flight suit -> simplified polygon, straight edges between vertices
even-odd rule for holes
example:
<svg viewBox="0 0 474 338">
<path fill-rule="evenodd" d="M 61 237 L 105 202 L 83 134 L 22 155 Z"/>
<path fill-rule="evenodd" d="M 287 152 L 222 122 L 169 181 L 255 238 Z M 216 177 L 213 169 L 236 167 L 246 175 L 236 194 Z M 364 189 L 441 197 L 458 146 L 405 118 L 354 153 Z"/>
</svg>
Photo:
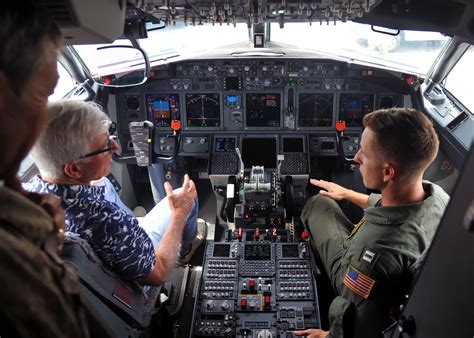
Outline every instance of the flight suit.
<svg viewBox="0 0 474 338">
<path fill-rule="evenodd" d="M 76 275 L 63 265 L 57 254 L 45 247 L 46 238 L 53 232 L 52 218 L 42 208 L 14 190 L 0 186 L 0 323 L 0 337 L 89 337 L 86 315 L 80 301 L 80 286 Z"/>
<path fill-rule="evenodd" d="M 343 326 L 344 316 L 350 314 L 350 335 L 356 337 L 380 337 L 382 330 L 386 328 L 391 310 L 399 305 L 403 295 L 408 291 L 412 276 L 409 268 L 430 244 L 449 200 L 449 196 L 437 185 L 423 181 L 423 188 L 429 195 L 422 203 L 398 206 L 381 206 L 381 195 L 372 193 L 369 197 L 369 207 L 365 210 L 363 219 L 355 226 L 349 221 L 335 201 L 320 195 L 313 196 L 304 207 L 300 218 L 309 229 L 317 255 L 322 262 L 337 296 L 329 307 L 330 337 L 344 337 L 344 330 L 348 331 Z"/>
</svg>

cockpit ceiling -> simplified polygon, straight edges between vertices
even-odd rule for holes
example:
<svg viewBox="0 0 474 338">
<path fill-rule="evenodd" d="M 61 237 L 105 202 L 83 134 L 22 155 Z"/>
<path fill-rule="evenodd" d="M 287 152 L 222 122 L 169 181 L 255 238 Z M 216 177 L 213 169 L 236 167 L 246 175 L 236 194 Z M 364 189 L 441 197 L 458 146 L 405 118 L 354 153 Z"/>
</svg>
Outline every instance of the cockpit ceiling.
<svg viewBox="0 0 474 338">
<path fill-rule="evenodd" d="M 294 22 L 330 23 L 351 20 L 381 26 L 402 29 L 437 31 L 450 36 L 456 35 L 474 43 L 474 1 L 468 0 L 295 0 L 157 0 L 130 0 L 129 4 L 167 24 L 182 22 L 192 25 L 197 25 L 205 23 L 224 24 L 232 24 L 244 22 L 250 25 L 268 22 L 278 22 L 282 28 L 286 22 Z M 138 14 L 129 11 L 128 16 L 133 16 Z"/>
<path fill-rule="evenodd" d="M 165 22 L 181 21 L 190 24 L 214 23 L 221 24 L 234 24 L 243 22 L 249 25 L 270 22 L 299 22 L 303 21 L 314 22 L 328 22 L 354 20 L 373 10 L 381 0 L 300 0 L 230 0 L 219 1 L 211 0 L 175 0 L 167 2 L 152 0 L 130 2 L 136 5 L 141 4 L 140 9 Z"/>
</svg>

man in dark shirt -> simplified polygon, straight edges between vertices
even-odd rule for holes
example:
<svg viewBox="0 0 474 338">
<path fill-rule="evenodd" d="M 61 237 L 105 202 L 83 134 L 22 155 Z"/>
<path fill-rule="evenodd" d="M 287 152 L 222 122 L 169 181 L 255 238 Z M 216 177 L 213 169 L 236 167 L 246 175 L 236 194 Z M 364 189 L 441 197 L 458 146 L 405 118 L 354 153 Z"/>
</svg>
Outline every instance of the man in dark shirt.
<svg viewBox="0 0 474 338">
<path fill-rule="evenodd" d="M 65 268 L 58 255 L 61 245 L 64 222 L 64 215 L 55 196 L 27 193 L 21 189 L 16 174 L 22 161 L 46 124 L 47 118 L 46 103 L 58 80 L 57 61 L 63 43 L 59 28 L 38 10 L 31 1 L 2 1 L 0 8 L 0 200 L 0 337 L 88 337 L 89 333 L 80 300 L 79 287 L 76 275 Z"/>
<path fill-rule="evenodd" d="M 298 336 L 308 336 L 313 338 L 332 337 L 381 337 L 382 330 L 387 327 L 390 313 L 399 303 L 411 280 L 410 267 L 430 244 L 436 231 L 449 199 L 448 195 L 439 186 L 422 180 L 423 173 L 436 156 L 439 142 L 433 127 L 427 117 L 415 109 L 393 108 L 374 112 L 363 117 L 365 129 L 362 135 L 360 148 L 354 160 L 359 164 L 364 184 L 368 189 L 380 190 L 381 194 L 366 195 L 345 188 L 334 183 L 321 180 L 310 180 L 312 184 L 322 189 L 319 194 L 310 199 L 302 211 L 301 218 L 310 231 L 317 252 L 337 296 L 329 307 L 329 332 L 316 329 L 294 332 Z M 346 199 L 366 210 L 363 219 L 355 226 L 349 221 L 335 201 Z"/>
</svg>

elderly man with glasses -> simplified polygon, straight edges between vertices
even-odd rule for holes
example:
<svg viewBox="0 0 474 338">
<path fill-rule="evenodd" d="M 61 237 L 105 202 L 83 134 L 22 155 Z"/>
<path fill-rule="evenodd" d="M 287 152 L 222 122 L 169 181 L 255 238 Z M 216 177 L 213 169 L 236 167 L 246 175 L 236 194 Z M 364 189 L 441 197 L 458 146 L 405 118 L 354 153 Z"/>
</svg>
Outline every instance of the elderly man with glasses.
<svg viewBox="0 0 474 338">
<path fill-rule="evenodd" d="M 161 283 L 165 280 L 176 262 L 178 251 L 181 262 L 187 261 L 205 236 L 205 223 L 199 222 L 199 232 L 197 224 L 197 215 L 198 205 L 195 185 L 186 174 L 182 187 L 173 191 L 170 183 L 164 183 L 167 196 L 145 217 L 136 219 L 131 211 L 120 199 L 110 182 L 106 177 L 111 172 L 112 154 L 120 148 L 115 136 L 111 135 L 112 124 L 106 114 L 95 103 L 63 100 L 48 104 L 49 116 L 48 125 L 33 148 L 31 155 L 39 169 L 41 177 L 37 177 L 25 188 L 38 192 L 54 193 L 60 197 L 66 214 L 66 231 L 86 240 L 103 262 L 125 279 L 138 281 L 143 284 L 154 285 Z"/>
</svg>

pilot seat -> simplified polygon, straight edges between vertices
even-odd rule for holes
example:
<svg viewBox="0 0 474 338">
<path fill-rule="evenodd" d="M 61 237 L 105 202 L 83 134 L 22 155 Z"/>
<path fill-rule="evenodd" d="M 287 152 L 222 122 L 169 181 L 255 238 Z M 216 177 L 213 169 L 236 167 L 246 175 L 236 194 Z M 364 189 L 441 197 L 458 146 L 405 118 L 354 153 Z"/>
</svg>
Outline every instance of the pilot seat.
<svg viewBox="0 0 474 338">
<path fill-rule="evenodd" d="M 92 307 L 92 310 L 100 316 L 100 321 L 113 332 L 116 337 L 145 337 L 150 335 L 152 320 L 161 308 L 163 303 L 170 297 L 174 286 L 168 282 L 156 287 L 144 287 L 133 281 L 124 280 L 102 263 L 90 246 L 85 240 L 71 233 L 66 233 L 62 257 L 65 263 L 71 266 L 77 271 L 80 281 L 81 289 L 86 307 Z"/>
</svg>

